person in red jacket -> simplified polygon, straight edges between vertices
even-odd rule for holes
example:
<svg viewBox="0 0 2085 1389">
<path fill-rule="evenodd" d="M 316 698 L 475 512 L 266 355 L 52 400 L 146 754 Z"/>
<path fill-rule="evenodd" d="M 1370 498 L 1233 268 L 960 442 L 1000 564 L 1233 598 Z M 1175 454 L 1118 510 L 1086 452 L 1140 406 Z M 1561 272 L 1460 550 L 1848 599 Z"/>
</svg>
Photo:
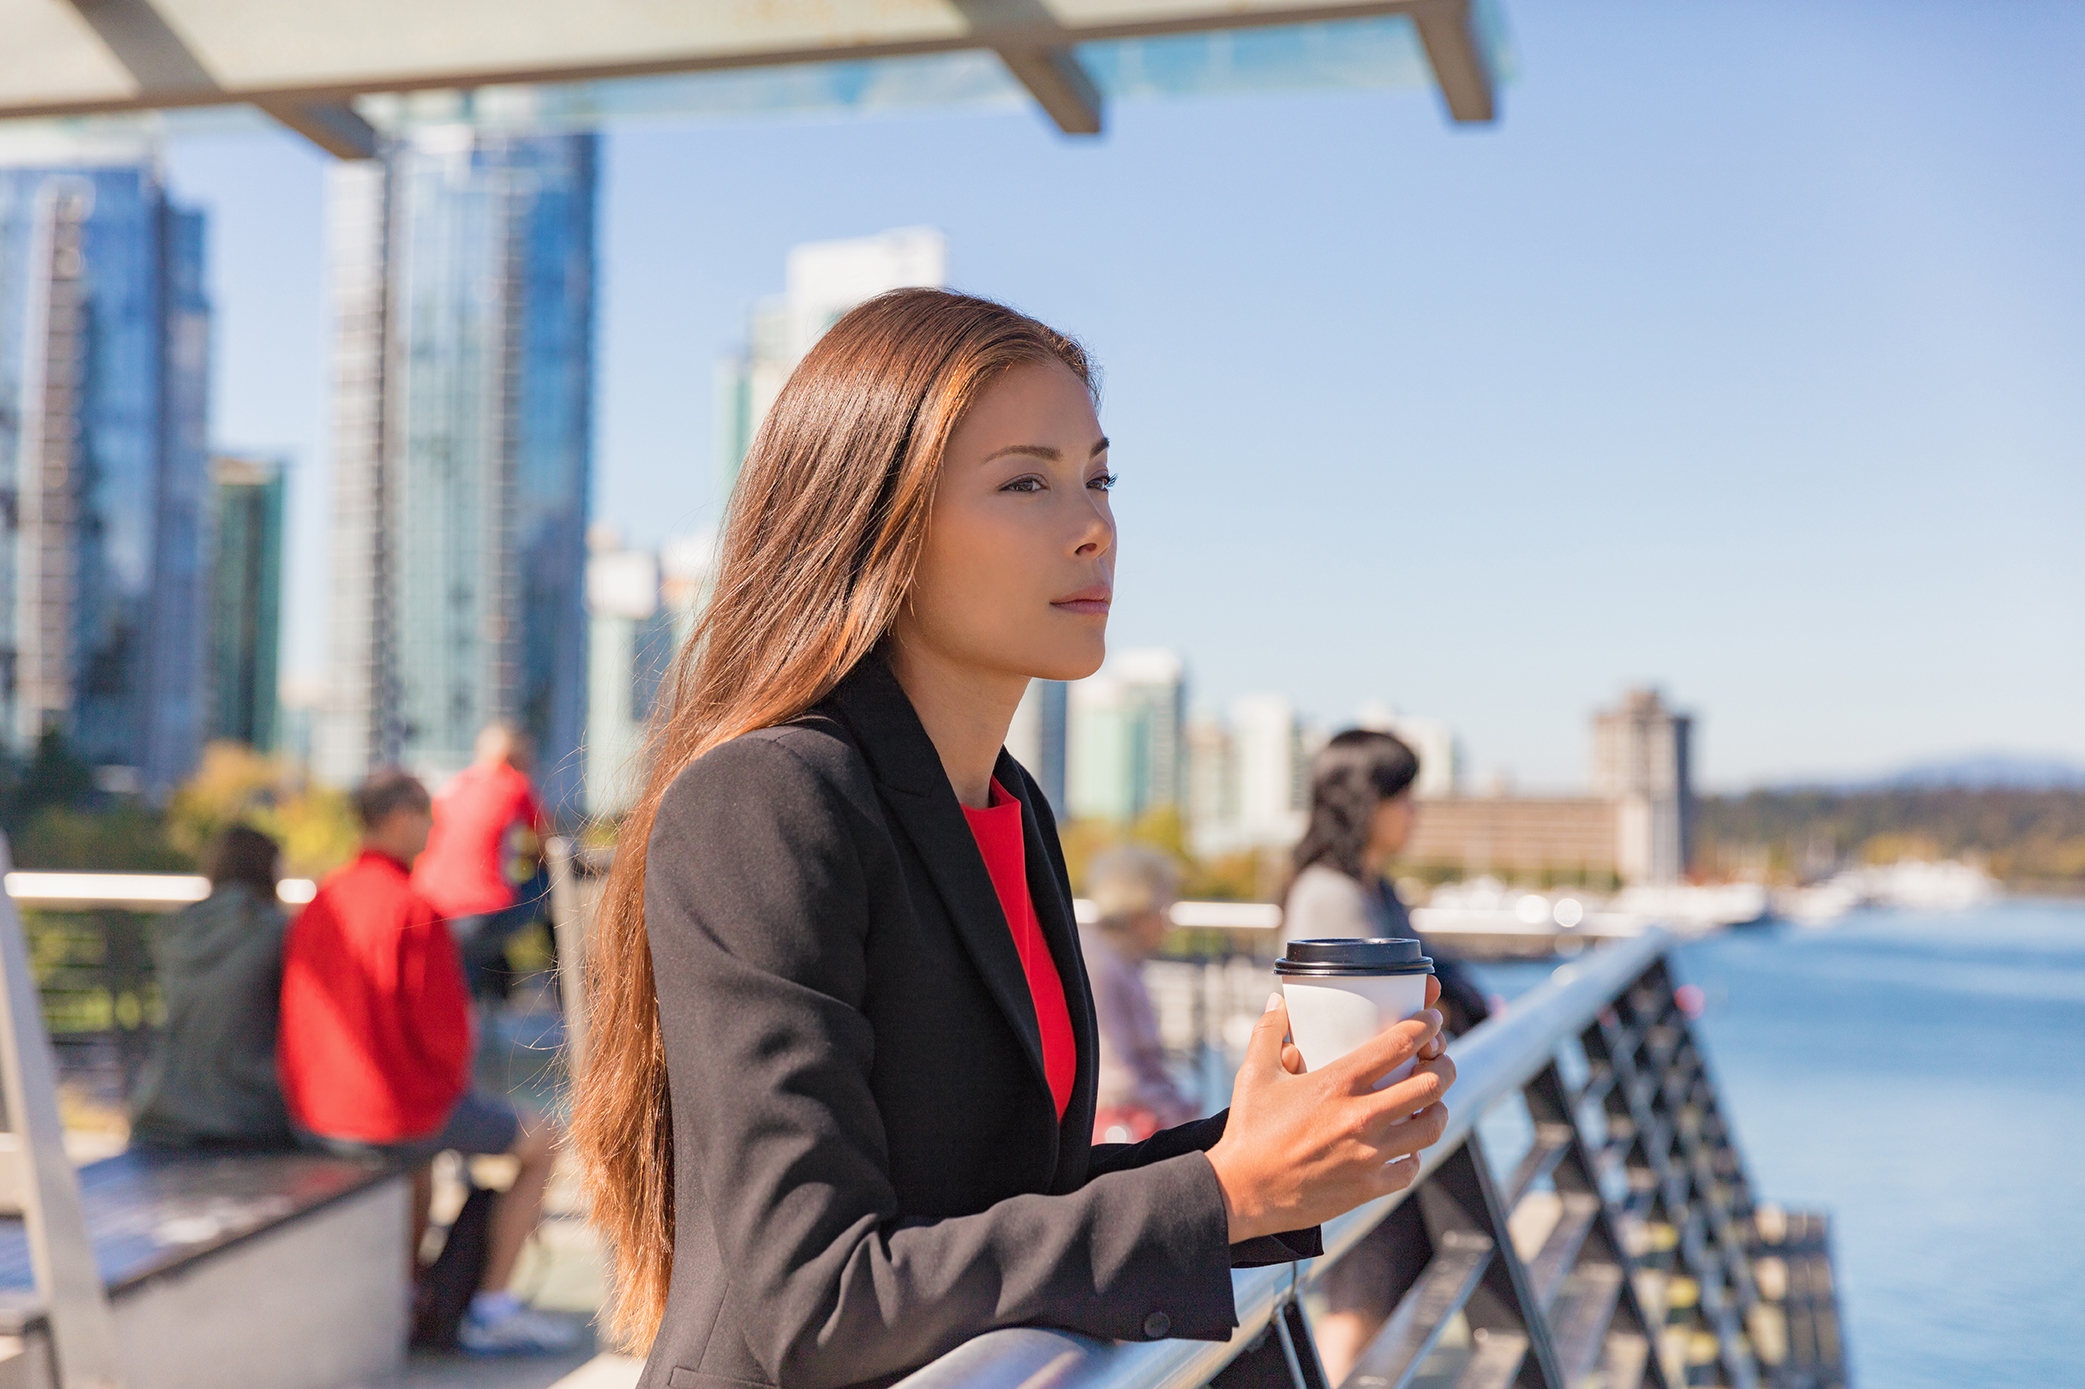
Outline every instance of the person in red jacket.
<svg viewBox="0 0 2085 1389">
<path fill-rule="evenodd" d="M 491 724 L 477 735 L 473 764 L 453 777 L 435 800 L 433 825 L 426 849 L 413 866 L 412 885 L 445 919 L 462 953 L 467 986 L 476 997 L 500 994 L 496 973 L 510 939 L 539 919 L 548 883 L 540 864 L 540 843 L 548 824 L 528 774 L 534 748 L 525 734 L 505 724 Z"/>
<path fill-rule="evenodd" d="M 458 1333 L 465 1349 L 478 1352 L 562 1350 L 576 1342 L 577 1328 L 526 1309 L 506 1291 L 523 1245 L 538 1223 L 558 1133 L 552 1121 L 473 1088 L 470 1006 L 457 950 L 439 913 L 410 887 L 409 866 L 425 846 L 432 819 L 430 798 L 418 780 L 397 770 L 375 772 L 354 795 L 365 836 L 356 860 L 328 877 L 289 929 L 284 949 L 278 1069 L 292 1124 L 310 1145 L 343 1155 L 388 1157 L 411 1168 L 415 1184 L 411 1250 L 416 1252 L 426 1229 L 432 1185 L 429 1163 L 438 1152 L 512 1155 L 519 1171 L 493 1215 L 483 1280 Z"/>
</svg>

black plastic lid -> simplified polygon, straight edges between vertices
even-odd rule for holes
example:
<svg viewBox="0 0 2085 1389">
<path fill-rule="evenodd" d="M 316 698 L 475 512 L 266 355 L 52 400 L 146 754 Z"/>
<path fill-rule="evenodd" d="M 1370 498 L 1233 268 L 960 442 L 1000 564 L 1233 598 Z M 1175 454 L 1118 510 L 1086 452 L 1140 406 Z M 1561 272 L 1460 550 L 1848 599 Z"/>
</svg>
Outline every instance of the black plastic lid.
<svg viewBox="0 0 2085 1389">
<path fill-rule="evenodd" d="M 1433 961 L 1421 953 L 1421 941 L 1407 938 L 1336 938 L 1289 941 L 1285 956 L 1274 964 L 1277 976 L 1371 976 L 1433 973 Z"/>
</svg>

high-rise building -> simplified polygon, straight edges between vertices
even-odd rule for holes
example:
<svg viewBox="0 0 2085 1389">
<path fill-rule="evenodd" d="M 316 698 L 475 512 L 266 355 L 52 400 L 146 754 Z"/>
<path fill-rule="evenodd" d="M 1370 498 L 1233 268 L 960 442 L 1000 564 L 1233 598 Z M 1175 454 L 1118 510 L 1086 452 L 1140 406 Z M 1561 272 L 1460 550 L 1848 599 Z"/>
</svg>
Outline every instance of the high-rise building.
<svg viewBox="0 0 2085 1389">
<path fill-rule="evenodd" d="M 587 727 L 585 741 L 585 797 L 587 814 L 607 817 L 629 809 L 641 792 L 643 737 L 665 669 L 674 652 L 675 613 L 664 600 L 660 558 L 651 552 L 622 549 L 617 538 L 597 526 L 591 535 L 586 584 L 589 627 Z"/>
<path fill-rule="evenodd" d="M 496 135 L 447 126 L 423 130 L 388 146 L 379 160 L 335 168 L 330 186 L 336 339 L 333 691 L 318 759 L 320 774 L 343 783 L 382 763 L 399 763 L 438 783 L 469 762 L 476 732 L 489 721 L 513 722 L 534 737 L 545 802 L 565 815 L 579 810 L 587 660 L 583 581 L 589 493 L 597 151 L 593 134 Z"/>
<path fill-rule="evenodd" d="M 220 455 L 211 460 L 213 529 L 209 634 L 209 737 L 243 742 L 263 752 L 278 748 L 279 648 L 284 530 L 285 474 L 280 460 Z"/>
<path fill-rule="evenodd" d="M 1301 837 L 1308 814 L 1308 740 L 1293 705 L 1283 695 L 1261 694 L 1240 697 L 1232 704 L 1230 726 L 1236 788 L 1236 836 L 1242 847 L 1269 847 L 1291 844 Z"/>
<path fill-rule="evenodd" d="M 1186 791 L 1185 668 L 1177 653 L 1156 648 L 1119 651 L 1098 674 L 1069 686 L 1068 711 L 1067 801 L 1074 817 L 1129 822 L 1160 806 L 1183 807 Z"/>
<path fill-rule="evenodd" d="M 1037 780 L 1055 816 L 1061 819 L 1067 817 L 1068 687 L 1065 681 L 1030 680 L 1006 737 L 1005 748 Z"/>
<path fill-rule="evenodd" d="M 673 648 L 676 652 L 692 637 L 696 623 L 709 600 L 715 575 L 717 537 L 712 531 L 672 538 L 660 549 L 661 600 L 670 616 Z"/>
<path fill-rule="evenodd" d="M 1188 771 L 1185 805 L 1189 846 L 1196 855 L 1210 858 L 1240 848 L 1237 829 L 1238 811 L 1237 767 L 1229 727 L 1218 717 L 1200 713 L 1189 720 L 1185 735 Z"/>
<path fill-rule="evenodd" d="M 728 497 L 753 437 L 796 364 L 825 331 L 851 308 L 880 293 L 904 287 L 941 287 L 947 279 L 947 244 L 944 235 L 931 227 L 912 227 L 861 238 L 802 244 L 787 252 L 784 294 L 761 302 L 750 315 L 747 344 L 739 354 L 720 363 L 716 378 L 715 438 L 720 497 Z"/>
<path fill-rule="evenodd" d="M 275 754 L 308 775 L 313 767 L 319 731 L 331 694 L 330 684 L 325 678 L 285 674 L 279 686 Z"/>
<path fill-rule="evenodd" d="M 171 201 L 148 143 L 45 146 L 0 171 L 0 484 L 7 494 L 0 556 L 0 738 L 19 754 L 52 728 L 62 732 L 106 788 L 166 795 L 195 765 L 206 723 L 206 426 L 209 308 L 204 289 L 204 217 Z"/>
<path fill-rule="evenodd" d="M 1592 794 L 1619 802 L 1618 867 L 1624 880 L 1654 883 L 1675 882 L 1686 870 L 1690 856 L 1694 807 L 1691 780 L 1691 717 L 1668 710 L 1656 689 L 1638 688 L 1627 691 L 1619 707 L 1596 714 L 1593 723 Z"/>
</svg>

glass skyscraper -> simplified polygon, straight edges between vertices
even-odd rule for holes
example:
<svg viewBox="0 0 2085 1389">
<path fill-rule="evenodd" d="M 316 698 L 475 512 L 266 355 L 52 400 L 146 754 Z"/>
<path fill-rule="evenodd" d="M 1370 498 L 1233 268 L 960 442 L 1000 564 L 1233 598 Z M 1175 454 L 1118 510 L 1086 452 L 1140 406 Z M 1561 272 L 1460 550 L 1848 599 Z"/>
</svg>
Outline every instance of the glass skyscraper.
<svg viewBox="0 0 2085 1389">
<path fill-rule="evenodd" d="M 400 763 L 436 784 L 468 763 L 477 730 L 492 720 L 524 727 L 539 746 L 538 779 L 551 805 L 577 810 L 587 673 L 583 582 L 590 459 L 596 145 L 593 135 L 496 136 L 454 126 L 417 132 L 366 165 L 343 165 L 331 174 L 336 330 L 336 480 L 333 686 L 318 758 L 321 774 L 347 783 L 377 764 Z"/>
<path fill-rule="evenodd" d="M 48 729 L 61 731 L 107 787 L 164 795 L 188 773 L 197 758 L 206 715 L 206 428 L 209 310 L 203 287 L 204 216 L 171 203 L 150 147 L 91 150 L 83 146 L 33 166 L 0 167 L 0 737 L 20 755 Z"/>
<path fill-rule="evenodd" d="M 278 746 L 278 692 L 285 491 L 285 474 L 281 461 L 221 455 L 212 461 L 214 553 L 211 582 L 210 669 L 210 737 L 242 742 L 264 752 Z"/>
</svg>

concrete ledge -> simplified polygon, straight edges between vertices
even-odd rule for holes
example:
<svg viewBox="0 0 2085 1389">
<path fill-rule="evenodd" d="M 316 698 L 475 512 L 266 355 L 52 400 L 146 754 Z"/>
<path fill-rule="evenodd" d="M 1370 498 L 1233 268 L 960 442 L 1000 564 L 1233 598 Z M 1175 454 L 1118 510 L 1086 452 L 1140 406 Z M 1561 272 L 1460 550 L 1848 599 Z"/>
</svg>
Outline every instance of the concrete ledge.
<svg viewBox="0 0 2085 1389">
<path fill-rule="evenodd" d="M 116 1296 L 112 1308 L 131 1389 L 335 1389 L 396 1371 L 403 1361 L 407 1330 L 406 1249 L 409 1193 L 405 1176 L 395 1175 L 313 1213 L 244 1240 L 236 1247 L 142 1282 Z"/>
</svg>

